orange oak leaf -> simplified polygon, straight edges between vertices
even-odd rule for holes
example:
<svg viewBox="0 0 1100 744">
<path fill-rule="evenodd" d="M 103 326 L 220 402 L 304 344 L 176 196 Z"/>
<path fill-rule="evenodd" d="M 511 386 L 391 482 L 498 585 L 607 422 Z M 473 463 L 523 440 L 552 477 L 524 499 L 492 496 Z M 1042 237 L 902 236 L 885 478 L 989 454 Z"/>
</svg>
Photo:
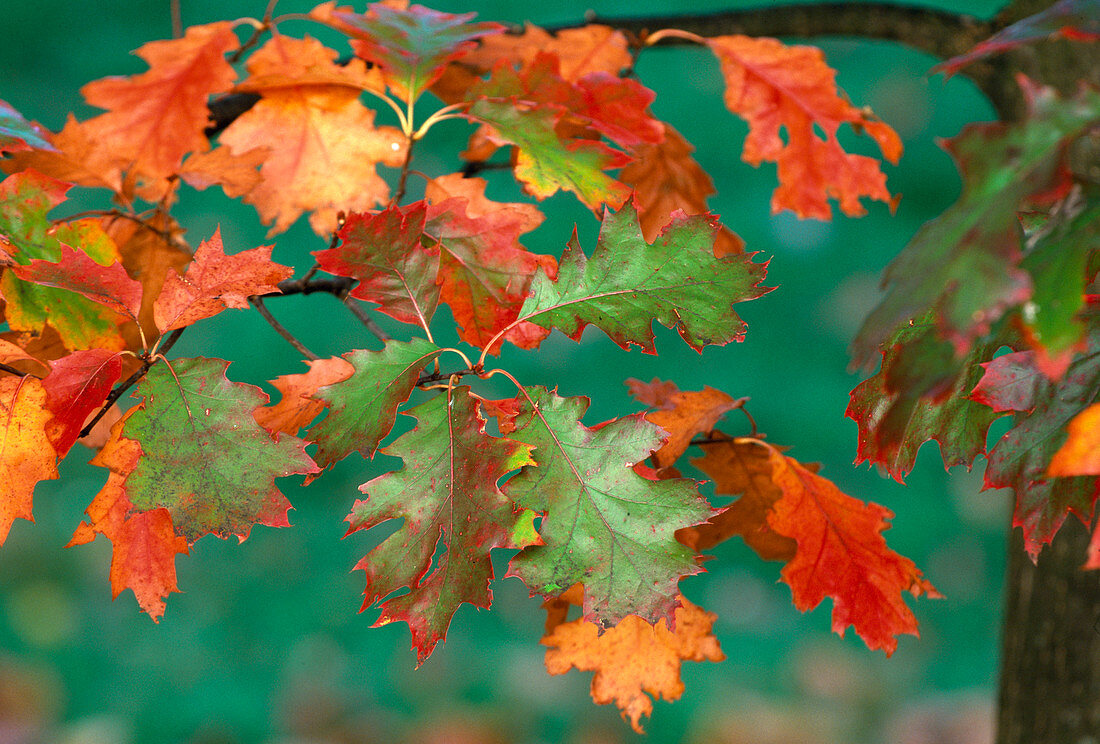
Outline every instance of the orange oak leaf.
<svg viewBox="0 0 1100 744">
<path fill-rule="evenodd" d="M 473 196 L 473 203 L 465 195 L 432 203 L 428 208 L 425 232 L 440 241 L 439 279 L 441 300 L 450 306 L 463 340 L 481 348 L 517 318 L 537 269 L 541 268 L 549 276 L 557 276 L 557 261 L 550 256 L 531 253 L 519 243 L 519 235 L 539 225 L 541 215 L 536 219 L 530 210 L 534 205 L 491 202 L 484 196 L 484 180 L 477 180 L 467 192 Z M 547 330 L 530 323 L 522 323 L 507 333 L 506 338 L 522 348 L 536 347 L 548 334 Z M 445 190 L 430 182 L 425 196 L 441 196 Z M 497 353 L 500 347 L 496 345 L 490 352 Z"/>
<path fill-rule="evenodd" d="M 1052 457 L 1047 472 L 1048 476 L 1100 475 L 1100 418 L 1100 404 L 1093 404 L 1074 416 L 1067 425 L 1068 433 L 1067 439 Z"/>
<path fill-rule="evenodd" d="M 271 150 L 260 171 L 262 181 L 243 200 L 255 205 L 264 223 L 275 222 L 270 234 L 285 231 L 303 212 L 312 212 L 309 223 L 318 234 L 329 234 L 336 228 L 338 211 L 365 211 L 388 200 L 388 184 L 376 173 L 376 164 L 398 167 L 405 161 L 405 138 L 395 127 L 374 127 L 374 112 L 359 104 L 360 88 L 344 84 L 276 85 L 260 88 L 259 83 L 273 75 L 294 77 L 298 72 L 316 77 L 320 68 L 335 68 L 336 52 L 311 39 L 298 40 L 277 35 L 251 56 L 247 65 L 250 77 L 241 85 L 262 95 L 258 103 L 238 118 L 220 136 L 220 141 L 238 155 L 259 147 Z"/>
<path fill-rule="evenodd" d="M 916 618 L 900 596 L 905 590 L 914 595 L 941 596 L 911 561 L 888 548 L 882 535 L 893 515 L 888 509 L 873 503 L 865 503 L 844 494 L 832 483 L 773 447 L 758 440 L 747 440 L 767 449 L 772 469 L 772 481 L 783 493 L 767 516 L 768 525 L 779 534 L 792 538 L 798 543 L 795 555 L 782 570 L 781 578 L 791 587 L 794 605 L 801 611 L 813 609 L 827 596 L 833 599 L 832 628 L 841 636 L 850 624 L 871 650 L 882 649 L 890 656 L 896 648 L 898 634 L 918 635 Z"/>
<path fill-rule="evenodd" d="M 572 668 L 595 672 L 591 685 L 591 696 L 597 704 L 615 703 L 637 733 L 643 733 L 640 719 L 651 715 L 654 697 L 672 701 L 678 699 L 685 689 L 679 670 L 684 661 L 722 661 L 725 657 L 711 629 L 717 615 L 705 611 L 682 597 L 675 611 L 674 630 L 670 631 L 664 618 L 651 625 L 635 615 L 627 616 L 617 625 L 601 632 L 599 625 L 580 618 L 569 622 L 565 621 L 570 604 L 579 604 L 582 600 L 581 585 L 577 585 L 558 598 L 543 605 L 547 610 L 546 634 L 540 642 L 548 647 L 545 658 L 546 668 L 551 675 L 564 674 Z"/>
<path fill-rule="evenodd" d="M 895 130 L 847 102 L 837 91 L 834 71 L 825 63 L 823 52 L 811 46 L 787 46 L 774 39 L 734 35 L 710 38 L 706 43 L 719 59 L 726 85 L 724 101 L 732 112 L 744 118 L 750 126 L 741 158 L 755 167 L 763 161 L 777 162 L 779 184 L 772 197 L 772 212 L 789 209 L 799 216 L 828 220 L 832 214 L 828 199 L 835 198 L 846 215 L 859 216 L 866 212 L 860 201 L 861 196 L 892 203 L 877 159 L 844 152 L 835 135 L 843 122 L 872 137 L 890 162 L 896 162 L 903 148 Z M 825 133 L 824 139 L 815 134 L 815 126 Z M 780 134 L 780 129 L 786 129 L 786 142 Z"/>
<path fill-rule="evenodd" d="M 239 198 L 251 192 L 262 180 L 258 169 L 271 152 L 266 148 L 256 148 L 239 155 L 235 154 L 228 147 L 219 147 L 213 150 L 202 153 L 195 153 L 189 156 L 179 171 L 180 178 L 189 185 L 197 190 L 202 190 L 212 185 L 220 185 L 227 196 L 231 198 Z"/>
<path fill-rule="evenodd" d="M 109 575 L 114 599 L 127 587 L 132 590 L 141 608 L 157 623 L 166 608 L 164 598 L 178 590 L 175 566 L 175 556 L 189 553 L 187 539 L 176 534 L 168 510 L 162 507 L 142 512 L 134 512 L 123 483 L 138 463 L 142 451 L 138 442 L 121 436 L 124 418 L 112 427 L 110 438 L 90 463 L 111 469 L 108 481 L 87 508 L 88 521 L 79 524 L 67 547 L 91 542 L 100 533 L 112 541 L 112 557 Z"/>
<path fill-rule="evenodd" d="M 115 383 L 121 376 L 122 366 L 121 355 L 117 352 L 101 349 L 91 349 L 75 352 L 65 357 L 50 362 L 50 373 L 41 381 L 47 393 L 46 406 L 53 418 L 47 432 L 59 456 L 64 456 L 76 441 L 88 417 L 102 406 Z"/>
<path fill-rule="evenodd" d="M 656 409 L 645 414 L 646 419 L 664 429 L 669 435 L 667 441 L 651 456 L 658 469 L 670 466 L 685 452 L 694 436 L 711 432 L 717 423 L 728 411 L 741 407 L 746 400 L 738 400 L 721 391 L 707 386 L 701 391 L 675 391 L 667 395 Z M 628 385 L 645 386 L 638 380 L 628 380 Z M 655 387 L 656 379 L 650 386 L 651 390 Z"/>
<path fill-rule="evenodd" d="M 633 378 L 626 379 L 625 383 L 628 388 L 630 395 L 644 405 L 654 407 L 662 407 L 679 389 L 677 385 L 670 381 L 662 381 L 655 377 L 648 384 Z"/>
<path fill-rule="evenodd" d="M 135 52 L 151 66 L 147 72 L 133 77 L 111 77 L 92 82 L 82 88 L 82 93 L 89 104 L 108 111 L 85 122 L 83 126 L 87 138 L 108 152 L 133 174 L 149 179 L 162 179 L 176 172 L 186 153 L 209 150 L 209 143 L 204 131 L 209 124 L 207 100 L 211 94 L 229 91 L 235 77 L 234 69 L 224 60 L 225 53 L 237 48 L 238 42 L 231 21 L 189 27 L 181 39 L 150 42 Z"/>
<path fill-rule="evenodd" d="M 673 213 L 679 209 L 690 215 L 708 213 L 707 198 L 716 192 L 712 179 L 691 156 L 695 148 L 678 132 L 666 123 L 664 140 L 659 143 L 643 143 L 634 148 L 635 160 L 627 164 L 619 173 L 619 181 L 635 189 L 634 199 L 638 209 L 641 228 L 647 242 L 651 242 L 670 221 Z M 715 254 L 720 256 L 744 252 L 744 241 L 723 225 L 717 237 Z"/>
<path fill-rule="evenodd" d="M 777 533 L 768 523 L 767 517 L 777 501 L 783 496 L 783 492 L 772 480 L 772 464 L 769 450 L 756 444 L 755 440 L 741 439 L 704 445 L 705 455 L 690 462 L 714 481 L 716 494 L 739 496 L 737 500 L 701 525 L 681 529 L 677 533 L 677 540 L 698 552 L 708 549 L 735 535 L 740 535 L 746 544 L 765 560 L 788 561 L 794 557 L 797 543 L 791 538 Z"/>
<path fill-rule="evenodd" d="M 277 404 L 254 410 L 254 419 L 269 432 L 296 435 L 299 430 L 309 425 L 325 407 L 325 402 L 321 399 L 313 397 L 319 387 L 334 384 L 350 378 L 355 370 L 353 365 L 341 357 L 307 361 L 309 372 L 281 376 L 270 382 L 283 395 Z"/>
<path fill-rule="evenodd" d="M 247 309 L 249 296 L 278 292 L 277 283 L 292 275 L 293 269 L 270 261 L 271 247 L 260 247 L 229 256 L 224 253 L 219 227 L 210 240 L 201 243 L 184 275 L 170 272 L 154 305 L 155 322 L 161 332 L 184 327 L 197 321 L 217 314 L 227 308 Z"/>
<path fill-rule="evenodd" d="M 85 123 L 78 122 L 71 113 L 62 130 L 49 136 L 52 149 L 34 149 L 12 154 L 3 164 L 3 169 L 10 173 L 32 169 L 59 180 L 74 184 L 96 188 L 105 187 L 119 193 L 122 189 L 121 169 L 125 166 L 120 158 L 102 147 L 93 137 Z"/>
<path fill-rule="evenodd" d="M 47 392 L 35 377 L 0 376 L 0 545 L 4 542 L 15 519 L 32 520 L 33 489 L 39 481 L 58 478 L 55 451 L 46 432 L 52 415 L 46 408 Z"/>
</svg>

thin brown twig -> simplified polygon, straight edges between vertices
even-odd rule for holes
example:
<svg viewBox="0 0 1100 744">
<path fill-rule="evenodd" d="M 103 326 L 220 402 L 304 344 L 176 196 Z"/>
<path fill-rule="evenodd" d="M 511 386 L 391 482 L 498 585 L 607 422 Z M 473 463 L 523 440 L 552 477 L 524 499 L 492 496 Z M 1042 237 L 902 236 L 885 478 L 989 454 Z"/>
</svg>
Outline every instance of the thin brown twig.
<svg viewBox="0 0 1100 744">
<path fill-rule="evenodd" d="M 180 0 L 169 0 L 172 31 L 172 38 L 177 39 L 183 37 L 183 29 L 181 5 Z"/>
<path fill-rule="evenodd" d="M 321 357 L 314 353 L 299 340 L 275 318 L 265 306 L 262 297 L 258 295 L 249 297 L 249 301 L 274 330 L 296 349 L 300 353 L 307 359 L 312 360 L 316 360 Z"/>
<path fill-rule="evenodd" d="M 369 331 L 379 339 L 384 342 L 389 340 L 389 336 L 365 310 L 357 304 L 357 300 L 349 296 L 345 296 L 342 301 L 344 305 L 364 326 Z"/>
<path fill-rule="evenodd" d="M 7 364 L 0 362 L 0 370 L 20 377 L 24 377 L 28 376 L 37 377 L 37 376 L 30 373 L 21 371 Z"/>
<path fill-rule="evenodd" d="M 406 139 L 406 150 L 404 162 L 403 162 L 397 188 L 390 202 L 391 206 L 399 205 L 406 193 L 407 189 L 407 184 L 416 138 L 409 136 Z"/>
</svg>

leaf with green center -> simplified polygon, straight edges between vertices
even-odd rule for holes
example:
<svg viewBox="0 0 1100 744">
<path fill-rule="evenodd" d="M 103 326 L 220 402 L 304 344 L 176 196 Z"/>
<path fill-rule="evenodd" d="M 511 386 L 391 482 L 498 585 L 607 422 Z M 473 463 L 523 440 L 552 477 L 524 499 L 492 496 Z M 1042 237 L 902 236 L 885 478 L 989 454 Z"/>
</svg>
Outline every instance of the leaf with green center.
<svg viewBox="0 0 1100 744">
<path fill-rule="evenodd" d="M 348 518 L 349 534 L 394 519 L 404 519 L 404 525 L 355 565 L 367 574 L 364 608 L 406 586 L 410 592 L 382 602 L 378 625 L 400 620 L 409 624 L 419 664 L 425 660 L 445 634 L 454 613 L 463 602 L 488 609 L 493 595 L 487 586 L 494 575 L 489 552 L 494 548 L 520 548 L 538 543 L 533 512 L 516 506 L 500 489 L 497 483 L 511 471 L 532 463 L 529 446 L 515 441 L 486 435 L 477 402 L 466 387 L 457 387 L 407 411 L 419 424 L 383 452 L 404 459 L 403 469 L 377 477 L 359 487 L 369 498 L 356 502 Z"/>
<path fill-rule="evenodd" d="M 1022 308 L 1022 326 L 1027 344 L 1038 352 L 1037 360 L 1043 370 L 1053 377 L 1059 377 L 1070 363 L 1074 352 L 1084 346 L 1085 325 L 1076 317 L 1085 305 L 1085 287 L 1089 280 L 1087 268 L 1090 257 L 1100 246 L 1100 201 L 1079 208 L 1079 212 L 1064 219 L 1050 219 L 1036 237 L 1035 246 L 1022 261 L 1021 266 L 1030 276 L 1034 289 L 1032 297 Z"/>
<path fill-rule="evenodd" d="M 47 139 L 48 134 L 39 127 L 29 122 L 7 102 L 0 100 L 0 154 L 29 150 L 33 148 L 53 151 L 54 148 Z"/>
<path fill-rule="evenodd" d="M 925 224 L 883 274 L 886 296 L 867 318 L 852 347 L 856 364 L 871 363 L 878 345 L 909 320 L 934 310 L 939 334 L 953 343 L 960 356 L 1010 308 L 1027 302 L 1033 294 L 1030 275 L 1020 266 L 1021 250 L 1017 212 L 1024 201 L 1065 187 L 1064 159 L 1068 144 L 1100 121 L 1100 92 L 1085 89 L 1073 100 L 1061 100 L 1052 90 L 1024 85 L 1032 104 L 1028 119 L 1018 124 L 973 124 L 947 145 L 965 179 L 960 199 L 935 220 Z"/>
<path fill-rule="evenodd" d="M 890 476 L 900 483 L 913 468 L 918 451 L 925 442 L 935 440 L 939 443 L 945 468 L 963 464 L 969 469 L 978 456 L 984 454 L 989 426 L 1002 415 L 968 397 L 982 374 L 980 363 L 987 360 L 996 348 L 996 344 L 977 344 L 963 360 L 956 360 L 951 346 L 937 340 L 931 321 L 901 328 L 884 354 L 880 372 L 856 387 L 851 393 L 846 415 L 858 424 L 858 442 L 856 464 L 867 462 L 882 466 Z"/>
<path fill-rule="evenodd" d="M 697 351 L 707 344 L 722 345 L 743 339 L 746 325 L 730 307 L 731 303 L 755 299 L 770 290 L 760 286 L 767 265 L 751 263 L 751 254 L 716 258 L 712 250 L 718 225 L 716 218 L 709 215 L 689 216 L 677 213 L 651 245 L 643 239 L 635 207 L 629 203 L 616 213 L 606 212 L 592 259 L 586 259 L 575 233 L 561 259 L 556 282 L 539 271 L 531 285 L 531 293 L 521 309 L 519 319 L 547 328 L 558 328 L 577 340 L 588 323 L 598 326 L 623 348 L 638 344 L 646 353 L 655 353 L 652 320 L 679 331 L 682 338 Z"/>
<path fill-rule="evenodd" d="M 503 487 L 506 495 L 520 505 L 544 514 L 539 531 L 543 544 L 526 549 L 512 560 L 509 574 L 520 577 L 534 593 L 553 598 L 577 583 L 584 583 L 584 618 L 607 628 L 629 615 L 637 615 L 651 623 L 671 615 L 676 605 L 679 579 L 699 572 L 693 552 L 675 540 L 676 530 L 705 522 L 713 513 L 693 482 L 687 479 L 649 480 L 632 469 L 662 445 L 661 430 L 638 415 L 616 420 L 594 430 L 580 423 L 589 401 L 582 397 L 563 398 L 541 387 L 528 387 L 520 398 L 520 409 L 511 438 L 533 446 L 537 467 L 527 467 Z"/>
<path fill-rule="evenodd" d="M 134 508 L 143 511 L 166 507 L 177 532 L 191 542 L 208 533 L 224 538 L 233 533 L 243 542 L 254 524 L 288 526 L 287 513 L 291 505 L 274 484 L 274 478 L 320 471 L 303 449 L 305 442 L 284 433 L 277 440 L 255 422 L 253 411 L 267 402 L 267 396 L 255 386 L 232 382 L 224 376 L 229 363 L 219 359 L 189 358 L 153 366 L 137 388 L 144 400 L 128 419 L 122 435 L 139 442 L 143 456 L 125 481 L 125 490 Z"/>
<path fill-rule="evenodd" d="M 42 286 L 48 286 L 75 292 L 96 303 L 127 317 L 137 323 L 142 301 L 142 287 L 140 282 L 130 278 L 121 264 L 117 261 L 108 266 L 102 265 L 83 252 L 62 244 L 60 259 L 56 262 L 34 259 L 26 266 L 12 266 L 12 272 L 22 280 Z"/>
<path fill-rule="evenodd" d="M 33 171 L 24 171 L 6 178 L 0 185 L 0 231 L 10 247 L 5 249 L 17 264 L 26 266 L 36 259 L 54 263 L 62 259 L 63 246 L 71 246 L 105 268 L 120 260 L 118 249 L 97 220 L 82 220 L 52 227 L 48 217 L 49 211 L 65 200 L 68 185 Z M 6 269 L 0 277 L 0 293 L 6 302 L 5 317 L 11 330 L 41 333 L 47 324 L 57 330 L 66 349 L 106 348 L 118 351 L 126 347 L 119 330 L 120 318 L 115 312 L 73 292 L 20 279 L 15 269 Z"/>
<path fill-rule="evenodd" d="M 1014 427 L 1001 438 L 990 452 L 985 475 L 986 488 L 1012 487 L 1017 494 L 1012 526 L 1022 528 L 1026 549 L 1033 560 L 1053 538 L 1070 512 L 1087 524 L 1091 522 L 1095 502 L 1100 490 L 1100 481 L 1094 476 L 1050 477 L 1047 469 L 1055 454 L 1066 441 L 1068 424 L 1083 409 L 1093 402 L 1100 382 L 1100 354 L 1096 353 L 1097 338 L 1091 338 L 1088 354 L 1075 361 L 1056 385 L 1038 373 L 1034 352 L 1022 352 L 999 358 L 988 366 L 986 374 L 1004 378 L 1005 368 L 1026 366 L 1036 370 L 1031 377 L 1034 386 L 1030 394 L 1017 399 L 1022 403 L 1032 403 L 1031 410 L 1018 412 Z"/>
<path fill-rule="evenodd" d="M 315 11 L 315 16 L 352 36 L 351 44 L 359 57 L 380 67 L 387 84 L 393 91 L 406 101 L 414 101 L 442 75 L 448 63 L 459 58 L 476 48 L 478 39 L 502 32 L 505 26 L 489 22 L 470 23 L 477 13 L 451 14 L 432 10 L 420 5 L 401 9 L 380 2 L 370 4 L 367 11 L 361 14 L 339 9 L 326 9 L 324 13 Z"/>
<path fill-rule="evenodd" d="M 372 457 L 381 441 L 393 427 L 398 406 L 408 399 L 422 370 L 441 353 L 441 349 L 425 339 L 414 338 L 408 342 L 390 340 L 381 351 L 355 350 L 342 357 L 355 368 L 351 376 L 337 383 L 320 387 L 314 397 L 324 402 L 330 410 L 327 416 L 309 430 L 308 438 L 319 446 L 314 460 L 322 467 L 327 467 L 357 450 L 365 457 Z"/>
<path fill-rule="evenodd" d="M 378 310 L 404 323 L 417 324 L 427 329 L 439 302 L 440 289 L 437 283 L 440 262 L 438 246 L 422 246 L 426 211 L 425 202 L 418 202 L 405 208 L 392 206 L 376 214 L 351 213 L 339 231 L 340 244 L 332 248 L 314 252 L 319 266 L 327 272 L 356 279 L 358 283 L 350 293 L 351 297 L 378 304 Z"/>
</svg>

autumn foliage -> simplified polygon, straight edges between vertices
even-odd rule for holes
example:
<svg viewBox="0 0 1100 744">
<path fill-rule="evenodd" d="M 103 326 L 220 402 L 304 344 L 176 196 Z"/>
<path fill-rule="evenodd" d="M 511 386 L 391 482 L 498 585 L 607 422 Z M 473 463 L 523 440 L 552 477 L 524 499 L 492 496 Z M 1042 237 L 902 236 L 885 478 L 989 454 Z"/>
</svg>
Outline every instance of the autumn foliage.
<svg viewBox="0 0 1100 744">
<path fill-rule="evenodd" d="M 492 362 L 506 343 L 534 352 L 555 328 L 575 340 L 592 325 L 624 348 L 656 354 L 653 321 L 674 329 L 694 349 L 743 340 L 747 328 L 732 306 L 766 294 L 766 264 L 706 207 L 714 186 L 682 135 L 650 113 L 655 94 L 632 74 L 634 57 L 667 38 L 697 43 L 713 52 L 726 82 L 724 104 L 749 125 L 741 156 L 747 164 L 775 163 L 778 182 L 770 206 L 808 218 L 863 214 L 866 199 L 894 204 L 878 159 L 845 151 L 837 136 L 842 127 L 869 138 L 888 162 L 902 155 L 895 131 L 840 92 L 820 50 L 738 35 L 705 39 L 670 28 L 637 39 L 596 24 L 553 35 L 384 1 L 361 13 L 326 2 L 309 14 L 313 22 L 344 33 L 354 55 L 285 33 L 281 19 L 211 23 L 138 49 L 147 72 L 89 83 L 81 92 L 102 114 L 49 133 L 0 101 L 0 256 L 4 330 L 0 338 L 0 539 L 33 513 L 33 491 L 80 440 L 97 450 L 91 462 L 108 471 L 69 544 L 110 539 L 112 594 L 129 589 L 155 621 L 177 587 L 175 560 L 206 535 L 245 540 L 254 526 L 287 527 L 290 505 L 278 479 L 302 475 L 308 483 L 351 454 L 398 456 L 403 466 L 364 483 L 346 518 L 351 533 L 400 519 L 400 527 L 357 563 L 367 579 L 363 607 L 409 625 L 418 663 L 430 656 L 462 604 L 491 607 L 492 550 L 511 551 L 509 570 L 548 608 L 546 668 L 594 670 L 593 699 L 616 703 L 637 730 L 655 698 L 680 696 L 680 663 L 724 658 L 710 629 L 715 616 L 680 596 L 679 580 L 702 571 L 703 552 L 736 535 L 779 570 L 799 611 L 832 600 L 832 626 L 890 654 L 918 623 L 903 595 L 939 595 L 913 562 L 887 547 L 890 510 L 851 496 L 759 431 L 743 400 L 714 389 L 681 392 L 673 382 L 628 380 L 638 411 L 609 422 L 584 422 L 589 400 L 526 384 Z M 1067 100 L 1021 79 L 1032 109 L 1023 123 L 974 125 L 948 144 L 966 183 L 958 203 L 921 230 L 885 273 L 886 294 L 853 343 L 854 361 L 881 369 L 853 391 L 848 413 L 859 425 L 858 458 L 902 480 L 924 441 L 937 440 L 947 467 L 987 457 L 986 482 L 1017 493 L 1016 520 L 1035 556 L 1070 513 L 1090 524 L 1098 490 L 1095 278 L 1096 196 L 1065 167 L 1068 148 L 1100 121 L 1100 96 L 1087 89 Z M 180 335 L 230 308 L 260 310 L 298 348 L 309 368 L 271 381 L 282 397 L 272 404 L 258 387 L 233 380 L 228 360 L 167 356 Z M 219 232 L 190 247 L 171 213 L 181 189 L 216 187 L 254 207 L 274 238 L 305 215 L 319 240 L 298 267 L 274 264 L 269 247 L 224 246 Z M 265 299 L 317 292 L 333 293 L 378 337 L 378 347 L 320 359 L 265 312 Z M 562 235 L 560 256 L 532 253 L 520 241 L 544 218 L 537 202 L 560 191 L 572 193 L 601 223 L 594 245 Z M 416 144 L 449 118 L 469 124 L 465 172 L 424 174 L 414 170 Z M 533 201 L 493 202 L 477 172 L 505 166 Z M 437 345 L 432 320 L 442 304 L 452 313 L 462 348 Z M 109 195 L 113 208 L 77 215 L 67 199 L 85 188 Z M 489 400 L 476 385 L 496 375 L 514 382 L 514 397 Z M 696 467 L 730 503 L 717 509 L 682 468 Z M 235 96 L 244 112 L 213 123 L 210 105 Z M 371 318 L 377 312 L 408 326 L 408 335 L 390 339 Z M 987 429 L 1006 414 L 1015 425 L 987 452 Z M 409 200 L 409 180 L 424 178 L 424 198 Z M 399 126 L 376 125 L 376 110 L 389 108 Z M 416 426 L 391 438 L 399 412 Z M 1098 531 L 1086 564 L 1100 568 Z"/>
</svg>

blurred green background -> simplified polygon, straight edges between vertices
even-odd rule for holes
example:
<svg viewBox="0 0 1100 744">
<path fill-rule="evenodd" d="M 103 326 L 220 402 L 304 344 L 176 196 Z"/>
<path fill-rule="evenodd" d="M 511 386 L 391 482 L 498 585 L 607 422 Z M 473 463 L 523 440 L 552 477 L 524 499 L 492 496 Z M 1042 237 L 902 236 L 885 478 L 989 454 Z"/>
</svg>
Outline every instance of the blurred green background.
<svg viewBox="0 0 1100 744">
<path fill-rule="evenodd" d="M 822 223 L 769 214 L 774 168 L 753 169 L 739 160 L 745 126 L 723 108 L 717 63 L 700 50 L 647 50 L 637 68 L 641 81 L 658 92 L 655 112 L 685 133 L 719 188 L 711 208 L 770 263 L 767 283 L 780 289 L 737 310 L 751 325 L 746 342 L 695 354 L 667 329 L 658 329 L 658 357 L 624 352 L 591 328 L 578 345 L 556 334 L 535 354 L 508 349 L 501 362 L 522 381 L 592 398 L 589 424 L 637 410 L 622 383 L 626 377 L 672 379 L 685 391 L 710 385 L 751 399 L 750 409 L 772 442 L 791 445 L 801 461 L 816 461 L 849 494 L 884 504 L 896 513 L 889 545 L 916 561 L 947 599 L 914 603 L 922 638 L 904 637 L 891 659 L 829 632 L 830 602 L 805 616 L 794 610 L 776 564 L 764 563 L 735 540 L 718 548 L 704 575 L 683 582 L 685 594 L 719 616 L 715 628 L 728 659 L 720 664 L 685 664 L 685 697 L 674 704 L 658 703 L 647 728 L 650 741 L 745 744 L 980 744 L 991 741 L 1008 497 L 982 491 L 979 473 L 945 473 L 935 447 L 925 448 L 906 487 L 853 464 L 856 425 L 842 415 L 858 376 L 848 372 L 846 349 L 863 315 L 876 302 L 878 274 L 919 226 L 953 201 L 959 182 L 949 158 L 934 142 L 992 113 L 966 80 L 927 76 L 932 58 L 891 44 L 835 39 L 818 42 L 854 103 L 869 105 L 905 138 L 907 149 L 898 167 L 886 167 L 891 190 L 903 196 L 895 215 L 876 203 L 865 218 Z M 371 464 L 353 456 L 307 489 L 286 478 L 279 484 L 294 504 L 291 529 L 256 528 L 244 544 L 207 537 L 177 561 L 180 585 L 159 625 L 140 613 L 130 592 L 110 601 L 108 542 L 62 550 L 105 475 L 79 446 L 62 466 L 62 480 L 43 483 L 35 490 L 36 524 L 18 521 L 0 552 L 0 742 L 134 743 L 203 742 L 614 742 L 639 740 L 609 707 L 595 707 L 588 698 L 589 673 L 549 677 L 542 667 L 542 612 L 516 579 L 496 581 L 494 612 L 461 609 L 445 642 L 418 671 L 403 623 L 372 630 L 373 613 L 357 614 L 364 581 L 349 569 L 381 537 L 371 534 L 340 539 L 359 484 L 400 463 L 382 456 Z M 0 98 L 55 131 L 69 112 L 90 116 L 77 91 L 88 80 L 146 69 L 129 51 L 171 33 L 167 0 L 103 0 L 93 4 L 0 0 L 5 26 L 0 52 Z M 231 379 L 254 383 L 305 369 L 293 351 L 253 313 L 228 313 L 185 334 L 173 353 L 232 359 Z M 275 243 L 275 260 L 305 268 L 322 243 L 303 222 L 271 241 L 251 210 L 216 193 L 185 191 L 177 214 L 195 246 L 220 224 L 227 252 Z M 476 10 L 482 19 L 547 24 L 578 20 L 587 8 L 602 14 L 692 12 L 750 5 L 732 0 L 540 3 L 446 1 L 432 6 L 450 12 Z M 331 299 L 298 297 L 269 303 L 276 315 L 320 353 L 379 347 Z M 592 250 L 598 224 L 569 194 L 546 200 L 547 222 L 523 242 L 534 252 L 559 254 L 576 222 L 583 247 Z M 455 171 L 469 125 L 450 121 L 435 128 L 418 153 L 415 167 L 432 175 Z M 264 1 L 182 0 L 185 25 L 263 13 Z M 928 3 L 988 17 L 1001 1 Z M 284 33 L 317 35 L 344 52 L 346 48 L 313 24 L 286 24 Z M 499 200 L 522 198 L 498 173 L 488 193 Z M 282 0 L 278 13 L 309 10 L 311 3 Z"/>
</svg>

